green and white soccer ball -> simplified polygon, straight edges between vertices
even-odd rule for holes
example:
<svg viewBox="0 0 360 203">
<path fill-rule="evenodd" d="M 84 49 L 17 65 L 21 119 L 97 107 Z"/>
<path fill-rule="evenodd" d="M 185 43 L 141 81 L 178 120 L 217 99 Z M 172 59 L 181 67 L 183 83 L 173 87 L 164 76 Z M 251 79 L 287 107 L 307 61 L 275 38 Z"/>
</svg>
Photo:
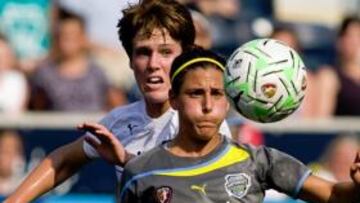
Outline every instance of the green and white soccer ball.
<svg viewBox="0 0 360 203">
<path fill-rule="evenodd" d="M 293 113 L 300 105 L 305 96 L 306 82 L 306 70 L 303 62 L 298 53 L 287 45 L 279 41 L 272 39 L 257 39 L 246 43 L 233 52 L 227 62 L 225 74 L 225 90 L 233 105 L 238 112 L 245 117 L 254 121 L 261 122 L 273 122 L 281 120 Z"/>
</svg>

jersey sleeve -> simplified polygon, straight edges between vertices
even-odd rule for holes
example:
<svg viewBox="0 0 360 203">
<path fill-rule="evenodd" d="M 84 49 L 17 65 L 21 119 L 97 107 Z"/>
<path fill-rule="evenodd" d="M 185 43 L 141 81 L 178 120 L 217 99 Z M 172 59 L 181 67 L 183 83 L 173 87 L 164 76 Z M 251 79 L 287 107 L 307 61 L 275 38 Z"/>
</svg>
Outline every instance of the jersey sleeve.
<svg viewBox="0 0 360 203">
<path fill-rule="evenodd" d="M 257 152 L 255 159 L 257 164 L 259 175 L 263 181 L 266 189 L 271 188 L 284 193 L 295 198 L 296 198 L 303 185 L 305 181 L 311 173 L 311 170 L 298 160 L 291 156 L 278 150 L 271 148 L 264 147 L 260 147 Z"/>
<path fill-rule="evenodd" d="M 100 157 L 100 156 L 96 150 L 84 139 L 83 144 L 83 149 L 85 153 L 88 158 L 93 159 Z M 113 121 L 113 117 L 110 112 L 109 114 L 104 117 L 99 123 L 102 125 L 103 125 L 108 129 L 110 129 L 111 122 Z M 94 135 L 89 132 L 86 132 L 84 136 L 89 136 L 93 138 L 95 140 L 100 143 L 100 140 L 95 137 Z"/>
</svg>

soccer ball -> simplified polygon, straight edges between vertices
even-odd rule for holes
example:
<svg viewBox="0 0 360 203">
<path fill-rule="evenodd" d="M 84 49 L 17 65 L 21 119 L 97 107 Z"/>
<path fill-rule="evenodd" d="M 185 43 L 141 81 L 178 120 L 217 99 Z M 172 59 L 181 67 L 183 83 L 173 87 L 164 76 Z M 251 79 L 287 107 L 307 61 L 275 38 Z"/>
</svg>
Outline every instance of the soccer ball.
<svg viewBox="0 0 360 203">
<path fill-rule="evenodd" d="M 264 38 L 266 39 L 257 39 L 246 43 L 234 51 L 227 61 L 225 75 L 224 79 L 225 83 L 225 90 L 232 104 L 239 113 L 245 117 L 254 121 L 265 123 L 278 121 L 283 119 L 293 113 L 300 105 L 305 96 L 306 82 L 306 70 L 303 62 L 298 53 L 287 45 L 280 41 Z"/>
</svg>

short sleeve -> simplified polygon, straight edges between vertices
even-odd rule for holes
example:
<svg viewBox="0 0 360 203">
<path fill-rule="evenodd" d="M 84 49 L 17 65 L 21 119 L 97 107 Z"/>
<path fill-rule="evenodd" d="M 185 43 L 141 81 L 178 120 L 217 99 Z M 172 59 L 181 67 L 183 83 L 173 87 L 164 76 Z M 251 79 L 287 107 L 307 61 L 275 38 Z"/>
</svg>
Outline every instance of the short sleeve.
<svg viewBox="0 0 360 203">
<path fill-rule="evenodd" d="M 139 199 L 136 194 L 136 182 L 132 180 L 133 178 L 132 173 L 128 170 L 125 167 L 120 183 L 120 188 L 119 186 L 120 191 L 120 195 L 119 199 L 120 203 L 134 203 L 138 202 L 138 198 Z"/>
<path fill-rule="evenodd" d="M 311 173 L 311 170 L 298 160 L 291 156 L 278 150 L 271 148 L 263 147 L 259 147 L 255 159 L 257 164 L 259 177 L 264 180 L 264 185 L 266 189 L 271 188 L 284 193 L 295 198 L 296 198 L 299 192 L 302 187 L 304 182 Z"/>
<path fill-rule="evenodd" d="M 83 144 L 83 149 L 85 153 L 88 158 L 93 159 L 100 157 L 100 156 L 96 150 L 84 139 Z M 99 123 L 103 125 L 108 129 L 110 129 L 111 122 L 115 119 L 113 117 L 110 112 L 109 114 L 104 117 Z M 89 136 L 98 141 L 99 143 L 100 141 L 95 136 L 88 132 L 83 136 Z"/>
</svg>

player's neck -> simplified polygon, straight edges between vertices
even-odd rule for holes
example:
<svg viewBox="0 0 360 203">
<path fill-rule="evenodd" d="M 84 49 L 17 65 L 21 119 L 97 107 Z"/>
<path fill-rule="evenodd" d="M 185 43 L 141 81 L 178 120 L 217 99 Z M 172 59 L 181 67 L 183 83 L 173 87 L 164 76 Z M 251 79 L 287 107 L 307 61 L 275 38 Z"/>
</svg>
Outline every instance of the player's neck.
<svg viewBox="0 0 360 203">
<path fill-rule="evenodd" d="M 169 102 L 167 101 L 163 103 L 155 103 L 157 104 L 146 102 L 145 100 L 146 104 L 146 111 L 149 117 L 153 118 L 157 118 L 161 116 L 167 111 L 169 110 L 170 106 Z"/>
<path fill-rule="evenodd" d="M 175 139 L 169 144 L 169 146 L 168 150 L 173 154 L 177 156 L 184 157 L 201 157 L 206 155 L 210 153 L 218 147 L 222 140 L 222 137 L 218 134 L 209 140 L 205 141 L 201 140 L 195 140 L 195 139 L 188 136 L 177 135 Z"/>
</svg>

